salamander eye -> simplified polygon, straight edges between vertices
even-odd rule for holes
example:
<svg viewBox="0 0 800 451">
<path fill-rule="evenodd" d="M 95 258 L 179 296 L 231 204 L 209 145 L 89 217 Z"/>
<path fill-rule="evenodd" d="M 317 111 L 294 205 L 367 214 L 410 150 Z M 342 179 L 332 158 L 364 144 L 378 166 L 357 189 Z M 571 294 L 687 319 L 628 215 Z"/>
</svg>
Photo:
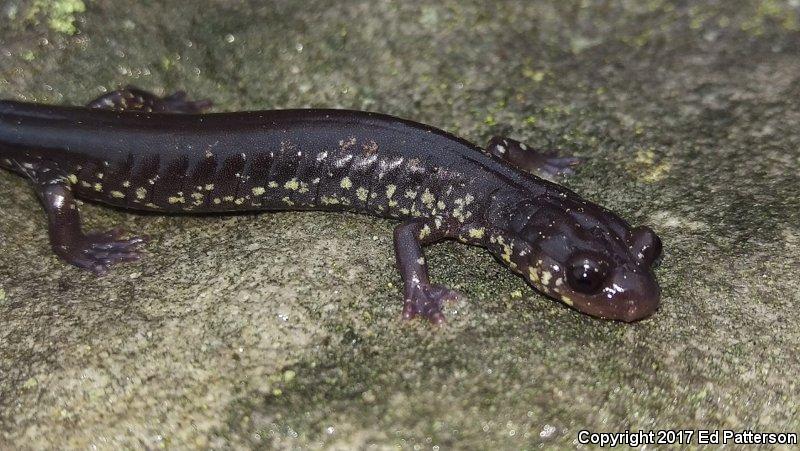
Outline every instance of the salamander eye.
<svg viewBox="0 0 800 451">
<path fill-rule="evenodd" d="M 606 265 L 598 262 L 590 258 L 579 258 L 574 260 L 572 265 L 568 268 L 567 279 L 569 284 L 572 289 L 578 292 L 586 294 L 594 294 L 598 292 L 606 279 L 607 273 Z"/>
</svg>

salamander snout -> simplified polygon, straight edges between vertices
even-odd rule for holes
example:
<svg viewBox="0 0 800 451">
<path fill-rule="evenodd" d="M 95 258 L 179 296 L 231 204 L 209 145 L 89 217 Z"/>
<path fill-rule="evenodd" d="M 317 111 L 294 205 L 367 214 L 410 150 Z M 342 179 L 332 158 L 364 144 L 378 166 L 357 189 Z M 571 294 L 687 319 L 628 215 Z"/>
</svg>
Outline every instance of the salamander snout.
<svg viewBox="0 0 800 451">
<path fill-rule="evenodd" d="M 658 309 L 660 302 L 660 289 L 651 271 L 633 272 L 623 267 L 614 273 L 608 285 L 603 289 L 602 296 L 607 301 L 599 302 L 602 312 L 599 316 L 630 322 L 636 321 L 649 317 Z"/>
<path fill-rule="evenodd" d="M 658 309 L 660 302 L 660 289 L 650 268 L 634 264 L 625 264 L 613 267 L 603 259 L 579 253 L 564 268 L 565 276 L 563 285 L 554 290 L 561 299 L 580 311 L 594 316 L 627 322 L 643 319 L 651 315 Z"/>
<path fill-rule="evenodd" d="M 528 263 L 529 271 L 524 273 L 531 284 L 547 294 L 584 313 L 598 317 L 627 322 L 637 321 L 650 316 L 658 309 L 660 302 L 660 289 L 652 269 L 661 253 L 661 241 L 650 228 L 642 226 L 631 229 L 624 239 L 624 248 L 616 247 L 616 255 L 598 245 L 580 249 L 549 244 L 548 252 L 534 252 Z"/>
</svg>

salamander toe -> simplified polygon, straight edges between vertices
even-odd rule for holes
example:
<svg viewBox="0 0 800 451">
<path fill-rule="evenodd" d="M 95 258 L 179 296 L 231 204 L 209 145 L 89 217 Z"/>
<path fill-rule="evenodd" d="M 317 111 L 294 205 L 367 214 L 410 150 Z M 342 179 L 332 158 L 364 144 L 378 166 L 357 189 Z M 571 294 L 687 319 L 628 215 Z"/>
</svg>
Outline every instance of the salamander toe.
<svg viewBox="0 0 800 451">
<path fill-rule="evenodd" d="M 405 300 L 402 314 L 403 320 L 410 320 L 418 316 L 424 317 L 431 323 L 435 325 L 442 325 L 445 321 L 445 317 L 442 311 L 443 306 L 446 302 L 455 301 L 462 296 L 457 292 L 441 285 L 418 285 L 410 290 Z"/>
</svg>

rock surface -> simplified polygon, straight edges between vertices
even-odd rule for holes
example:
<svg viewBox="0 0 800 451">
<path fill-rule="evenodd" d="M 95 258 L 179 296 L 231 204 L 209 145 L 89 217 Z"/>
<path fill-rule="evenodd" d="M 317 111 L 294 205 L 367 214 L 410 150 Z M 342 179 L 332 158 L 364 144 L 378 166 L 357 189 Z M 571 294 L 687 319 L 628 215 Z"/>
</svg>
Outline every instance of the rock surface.
<svg viewBox="0 0 800 451">
<path fill-rule="evenodd" d="M 448 242 L 428 249 L 434 279 L 464 292 L 468 299 L 447 308 L 448 326 L 438 330 L 421 322 L 401 323 L 399 277 L 393 266 L 390 221 L 351 215 L 292 213 L 214 217 L 140 216 L 89 205 L 82 207 L 88 227 L 120 226 L 154 237 L 145 259 L 100 279 L 59 262 L 48 248 L 43 215 L 24 180 L 4 172 L 0 180 L 0 448 L 279 447 L 462 449 L 572 446 L 580 430 L 605 431 L 681 428 L 799 431 L 800 368 L 797 283 L 800 253 L 800 16 L 795 1 L 714 2 L 702 7 L 656 0 L 599 2 L 353 1 L 340 3 L 275 1 L 148 2 L 0 0 L 0 98 L 78 104 L 125 83 L 165 92 L 180 89 L 215 100 L 219 110 L 324 106 L 376 110 L 433 124 L 480 143 L 499 133 L 587 160 L 566 185 L 634 222 L 652 224 L 666 244 L 659 275 L 664 305 L 652 319 L 629 325 L 593 320 L 537 294 L 483 251 Z"/>
</svg>

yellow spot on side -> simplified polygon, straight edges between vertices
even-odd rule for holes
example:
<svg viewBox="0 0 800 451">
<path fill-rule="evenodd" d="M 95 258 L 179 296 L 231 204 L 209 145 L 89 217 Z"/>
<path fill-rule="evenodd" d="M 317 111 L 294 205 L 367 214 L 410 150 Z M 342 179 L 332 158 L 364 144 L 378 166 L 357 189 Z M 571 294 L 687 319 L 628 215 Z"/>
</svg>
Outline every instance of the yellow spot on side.
<svg viewBox="0 0 800 451">
<path fill-rule="evenodd" d="M 110 191 L 110 195 L 115 198 L 124 198 L 125 196 L 122 192 L 114 190 L 116 191 Z"/>
<path fill-rule="evenodd" d="M 561 296 L 561 300 L 567 305 L 569 306 L 573 306 L 573 302 L 570 297 L 565 296 Z"/>
<path fill-rule="evenodd" d="M 130 187 L 130 181 L 127 180 L 122 183 L 122 186 L 126 188 Z"/>
<path fill-rule="evenodd" d="M 293 190 L 297 190 L 300 186 L 298 181 L 296 178 L 292 178 L 292 179 L 288 181 L 284 184 L 284 188 L 287 189 Z"/>
<path fill-rule="evenodd" d="M 206 184 L 204 188 L 205 188 L 206 191 L 212 191 L 214 188 L 214 184 Z"/>
<path fill-rule="evenodd" d="M 422 195 L 421 199 L 423 203 L 424 204 L 430 208 L 432 208 L 434 203 L 435 199 L 434 195 L 426 188 Z"/>
<path fill-rule="evenodd" d="M 359 187 L 356 191 L 356 194 L 359 200 L 363 201 L 361 202 L 366 202 L 368 199 L 368 195 L 369 193 L 367 189 L 363 187 Z"/>
<path fill-rule="evenodd" d="M 485 233 L 485 229 L 483 228 L 473 228 L 469 230 L 469 237 L 474 238 L 478 239 L 483 238 Z"/>
<path fill-rule="evenodd" d="M 145 188 L 141 187 L 139 189 L 138 187 L 135 193 L 137 198 L 138 199 L 142 200 L 146 198 L 147 191 Z"/>
<path fill-rule="evenodd" d="M 95 191 L 99 191 L 98 192 L 102 191 L 103 187 L 101 183 L 95 183 L 94 186 Z"/>
<path fill-rule="evenodd" d="M 320 200 L 320 202 L 324 205 L 331 205 L 338 204 L 340 203 L 339 199 L 336 198 L 331 196 L 322 196 Z"/>
<path fill-rule="evenodd" d="M 168 198 L 168 201 L 170 204 L 185 203 L 185 198 L 181 196 L 172 196 Z"/>
<path fill-rule="evenodd" d="M 263 195 L 265 192 L 266 191 L 264 187 L 256 187 L 252 188 L 252 193 L 257 196 Z"/>
<path fill-rule="evenodd" d="M 386 190 L 386 196 L 387 198 L 391 198 L 395 192 L 397 187 L 393 184 L 388 184 Z"/>
<path fill-rule="evenodd" d="M 268 187 L 273 188 L 277 188 L 278 186 L 277 182 L 273 181 L 271 181 L 268 183 Z"/>
<path fill-rule="evenodd" d="M 349 189 L 352 187 L 352 183 L 349 177 L 345 177 L 341 180 L 340 184 L 341 188 L 345 189 Z"/>
<path fill-rule="evenodd" d="M 78 182 L 77 176 L 75 174 L 71 174 L 67 177 L 70 183 L 75 184 Z"/>
</svg>

